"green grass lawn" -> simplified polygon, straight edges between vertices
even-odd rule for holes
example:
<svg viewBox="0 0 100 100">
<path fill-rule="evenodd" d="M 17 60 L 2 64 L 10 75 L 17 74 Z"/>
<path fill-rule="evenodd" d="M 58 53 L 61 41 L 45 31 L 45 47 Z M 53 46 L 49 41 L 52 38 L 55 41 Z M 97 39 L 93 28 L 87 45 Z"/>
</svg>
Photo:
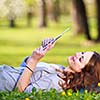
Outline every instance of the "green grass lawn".
<svg viewBox="0 0 100 100">
<path fill-rule="evenodd" d="M 76 36 L 73 35 L 73 33 L 72 22 L 70 18 L 67 18 L 63 17 L 59 23 L 49 22 L 49 24 L 47 28 L 38 28 L 38 23 L 36 19 L 33 19 L 33 26 L 30 28 L 26 26 L 26 24 L 25 19 L 23 19 L 17 20 L 17 25 L 19 25 L 15 28 L 14 29 L 7 27 L 7 21 L 0 21 L 0 35 L 1 33 L 0 40 L 0 64 L 5 64 L 17 67 L 18 66 L 19 66 L 22 61 L 26 56 L 30 56 L 33 50 L 41 45 L 41 41 L 45 38 L 52 37 L 54 37 L 63 31 L 68 27 L 69 27 L 70 25 L 71 29 L 69 32 L 65 33 L 63 37 L 58 40 L 54 48 L 45 55 L 45 56 L 41 61 L 52 63 L 63 64 L 61 65 L 67 66 L 67 58 L 70 54 L 71 55 L 75 54 L 75 52 L 88 51 L 95 51 L 100 52 L 100 44 L 89 44 L 87 43 L 84 35 Z M 64 91 L 62 92 L 58 92 L 54 90 L 51 89 L 51 90 L 47 92 L 39 91 L 38 92 L 34 91 L 30 94 L 26 93 L 19 93 L 18 91 L 8 92 L 0 92 L 0 96 L 1 100 L 59 100 L 60 97 L 60 100 L 100 100 L 100 94 L 90 93 L 86 91 L 86 93 L 84 90 L 84 93 L 80 93 L 78 90 L 76 93 L 69 92 L 71 91 L 65 93 Z M 95 19 L 91 19 L 90 22 L 90 28 L 92 36 L 95 37 L 96 35 L 96 26 Z"/>
<path fill-rule="evenodd" d="M 60 21 L 59 23 L 49 22 L 49 24 L 47 28 L 38 28 L 38 20 L 37 20 L 33 18 L 33 26 L 30 28 L 26 26 L 26 24 L 25 19 L 23 19 L 17 20 L 17 24 L 18 26 L 16 28 L 12 29 L 6 26 L 4 26 L 4 24 L 8 24 L 7 22 L 3 23 L 3 21 L 1 21 L 0 26 L 0 60 L 0 64 L 7 64 L 13 66 L 19 66 L 23 59 L 27 56 L 31 55 L 31 54 L 33 50 L 41 45 L 41 41 L 45 38 L 52 37 L 54 37 L 63 31 L 68 27 L 69 27 L 70 25 L 71 29 L 69 32 L 65 33 L 63 37 L 58 40 L 54 48 L 46 54 L 46 56 L 42 59 L 40 60 L 45 62 L 61 64 L 65 66 L 67 65 L 67 58 L 70 54 L 71 55 L 75 54 L 75 52 L 86 51 L 95 51 L 100 52 L 100 44 L 93 44 L 88 46 L 84 45 L 84 41 L 86 45 L 86 40 L 84 35 L 78 36 L 74 36 L 73 33 L 72 22 L 70 18 L 68 16 L 68 18 L 63 17 Z M 90 26 L 91 32 L 92 34 L 96 33 L 96 29 L 95 20 L 90 20 Z"/>
</svg>

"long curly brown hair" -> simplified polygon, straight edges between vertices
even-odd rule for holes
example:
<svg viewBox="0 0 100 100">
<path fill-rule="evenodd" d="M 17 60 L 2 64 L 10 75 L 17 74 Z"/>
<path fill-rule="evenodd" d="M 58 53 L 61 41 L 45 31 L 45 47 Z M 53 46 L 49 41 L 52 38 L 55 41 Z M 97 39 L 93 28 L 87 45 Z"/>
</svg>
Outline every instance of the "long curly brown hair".
<svg viewBox="0 0 100 100">
<path fill-rule="evenodd" d="M 94 52 L 94 53 L 87 65 L 83 68 L 81 72 L 75 73 L 77 72 L 73 73 L 63 72 L 63 73 L 65 77 L 61 79 L 65 80 L 64 81 L 64 83 L 59 83 L 59 84 L 64 90 L 68 89 L 72 89 L 74 91 L 80 90 L 82 88 L 84 89 L 85 88 L 91 91 L 92 91 L 96 90 L 97 86 L 97 84 L 100 80 L 100 55 L 96 52 Z"/>
</svg>

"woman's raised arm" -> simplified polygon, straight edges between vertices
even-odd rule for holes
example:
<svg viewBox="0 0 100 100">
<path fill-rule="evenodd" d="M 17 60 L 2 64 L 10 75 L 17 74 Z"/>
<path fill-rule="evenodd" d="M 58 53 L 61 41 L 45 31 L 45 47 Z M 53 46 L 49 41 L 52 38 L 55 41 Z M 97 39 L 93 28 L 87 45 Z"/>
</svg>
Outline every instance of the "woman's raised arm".
<svg viewBox="0 0 100 100">
<path fill-rule="evenodd" d="M 32 55 L 28 58 L 26 62 L 27 64 L 27 65 L 19 79 L 17 84 L 16 87 L 17 87 L 19 92 L 21 92 L 25 90 L 25 89 L 28 85 L 30 81 L 30 79 L 32 75 L 37 64 L 41 58 L 43 58 L 44 55 L 52 48 L 53 48 L 55 43 L 52 43 L 52 39 L 46 39 L 42 42 L 42 46 L 41 46 L 33 51 Z M 47 42 L 47 46 L 46 44 Z"/>
</svg>

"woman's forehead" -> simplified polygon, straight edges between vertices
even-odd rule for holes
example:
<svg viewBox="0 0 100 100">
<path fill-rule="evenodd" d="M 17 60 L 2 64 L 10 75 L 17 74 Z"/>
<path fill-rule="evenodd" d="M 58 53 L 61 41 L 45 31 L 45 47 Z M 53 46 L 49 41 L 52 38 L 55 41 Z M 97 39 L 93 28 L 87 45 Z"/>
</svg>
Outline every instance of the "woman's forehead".
<svg viewBox="0 0 100 100">
<path fill-rule="evenodd" d="M 93 55 L 95 53 L 91 51 L 88 51 L 83 53 L 86 55 Z"/>
<path fill-rule="evenodd" d="M 88 51 L 84 53 L 84 57 L 87 64 L 93 55 L 94 53 L 94 52 L 92 52 Z"/>
<path fill-rule="evenodd" d="M 86 56 L 90 55 L 93 55 L 95 53 L 91 51 L 87 51 L 85 52 L 76 52 L 83 55 L 88 55 Z"/>
</svg>

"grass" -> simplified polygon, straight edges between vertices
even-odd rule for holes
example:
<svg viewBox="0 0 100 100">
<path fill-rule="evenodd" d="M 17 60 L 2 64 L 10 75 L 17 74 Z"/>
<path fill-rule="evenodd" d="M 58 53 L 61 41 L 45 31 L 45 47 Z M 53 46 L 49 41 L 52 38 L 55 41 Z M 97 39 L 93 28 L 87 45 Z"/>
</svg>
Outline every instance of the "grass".
<svg viewBox="0 0 100 100">
<path fill-rule="evenodd" d="M 64 17 L 60 20 L 60 22 L 59 23 L 49 22 L 49 24 L 47 28 L 37 28 L 38 24 L 36 20 L 37 19 L 33 19 L 33 26 L 29 28 L 30 27 L 26 27 L 25 23 L 26 25 L 25 19 L 23 19 L 17 20 L 17 27 L 13 29 L 5 26 L 4 27 L 2 22 L 1 24 L 0 31 L 1 34 L 0 39 L 0 64 L 7 64 L 13 66 L 19 66 L 23 59 L 27 56 L 31 55 L 31 54 L 33 50 L 41 45 L 41 41 L 45 38 L 52 37 L 54 37 L 63 31 L 68 27 L 69 27 L 70 25 L 71 29 L 69 32 L 65 33 L 63 37 L 57 41 L 57 42 L 54 48 L 46 54 L 46 56 L 40 61 L 43 61 L 51 63 L 63 64 L 65 67 L 67 64 L 67 58 L 70 54 L 71 55 L 75 54 L 75 52 L 86 51 L 95 51 L 100 52 L 100 47 L 99 49 L 100 44 L 94 44 L 87 46 L 83 44 L 87 44 L 86 41 L 85 37 L 84 35 L 76 36 L 73 35 L 72 22 L 70 18 L 68 16 L 68 19 Z M 93 34 L 97 32 L 96 31 L 95 20 L 93 19 L 94 20 L 89 20 L 91 21 L 90 24 L 91 33 Z"/>
<path fill-rule="evenodd" d="M 65 66 L 67 66 L 67 57 L 71 55 L 75 54 L 75 52 L 86 51 L 95 51 L 100 52 L 100 44 L 88 44 L 84 35 L 75 36 L 73 35 L 72 22 L 70 18 L 62 17 L 59 23 L 49 22 L 49 24 L 47 28 L 38 28 L 37 25 L 38 27 L 37 18 L 33 19 L 33 26 L 31 27 L 27 27 L 26 24 L 25 19 L 18 19 L 17 22 L 17 27 L 13 29 L 6 26 L 8 23 L 6 20 L 4 24 L 2 20 L 1 22 L 0 20 L 0 35 L 1 33 L 0 40 L 0 64 L 5 64 L 10 65 L 16 67 L 18 67 L 22 61 L 25 57 L 31 55 L 31 54 L 33 50 L 41 45 L 41 41 L 45 38 L 52 37 L 54 37 L 63 31 L 68 27 L 69 27 L 70 25 L 71 29 L 69 32 L 65 33 L 63 37 L 57 41 L 57 42 L 54 48 L 46 54 L 44 58 L 40 60 L 42 61 L 50 63 L 54 63 L 61 64 Z M 58 92 L 54 90 L 51 89 L 50 91 L 46 92 L 41 91 L 37 92 L 33 90 L 32 94 L 24 93 L 20 93 L 16 91 L 12 92 L 0 92 L 0 96 L 1 100 L 59 100 L 60 97 L 60 100 L 100 100 L 100 94 L 90 93 L 88 92 L 80 93 L 78 90 L 77 93 L 68 93 L 68 90 L 65 94 L 64 90 L 63 92 Z M 95 37 L 96 35 L 96 26 L 95 19 L 90 19 L 90 28 L 92 36 Z"/>
<path fill-rule="evenodd" d="M 94 91 L 93 93 L 89 92 L 86 90 L 82 93 L 81 94 L 78 90 L 76 93 L 72 92 L 72 90 L 68 90 L 65 92 L 66 91 L 59 92 L 54 89 L 50 89 L 50 90 L 45 92 L 41 90 L 40 89 L 37 93 L 36 91 L 37 90 L 33 88 L 32 93 L 23 93 L 25 92 L 19 93 L 18 91 L 8 92 L 0 92 L 0 100 L 100 100 L 100 94 L 96 94 Z"/>
</svg>

